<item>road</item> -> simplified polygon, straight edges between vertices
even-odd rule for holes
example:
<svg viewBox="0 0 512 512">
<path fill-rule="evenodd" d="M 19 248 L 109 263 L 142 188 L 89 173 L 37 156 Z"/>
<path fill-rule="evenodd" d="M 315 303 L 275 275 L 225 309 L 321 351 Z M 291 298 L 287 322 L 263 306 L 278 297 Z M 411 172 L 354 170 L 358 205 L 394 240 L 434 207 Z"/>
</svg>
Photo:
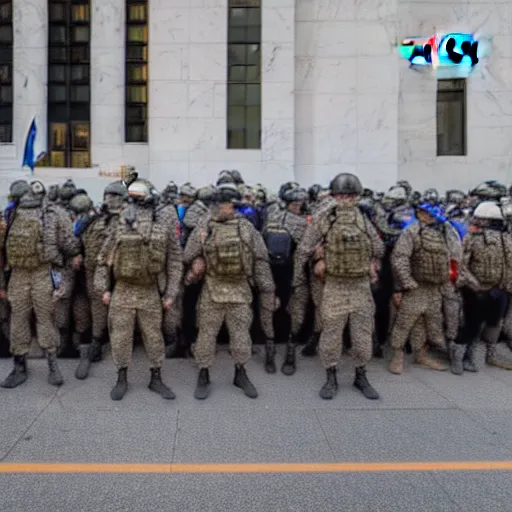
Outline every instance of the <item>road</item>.
<svg viewBox="0 0 512 512">
<path fill-rule="evenodd" d="M 318 360 L 300 359 L 298 373 L 290 378 L 282 375 L 268 376 L 263 371 L 263 355 L 257 353 L 247 369 L 261 396 L 256 400 L 247 399 L 232 383 L 233 367 L 225 348 L 221 348 L 212 375 L 213 391 L 207 402 L 197 402 L 193 397 L 197 369 L 190 360 L 165 361 L 164 376 L 178 396 L 168 403 L 146 389 L 149 377 L 145 356 L 139 346 L 129 375 L 130 389 L 123 402 L 113 403 L 108 396 L 116 377 L 110 358 L 94 366 L 88 381 L 77 381 L 73 375 L 76 361 L 65 360 L 60 363 L 66 382 L 58 391 L 46 384 L 46 363 L 42 360 L 29 360 L 30 380 L 17 390 L 0 390 L 0 510 L 70 512 L 185 510 L 206 512 L 317 511 L 436 511 L 512 511 L 512 372 L 489 368 L 477 374 L 462 377 L 420 369 L 409 364 L 403 377 L 389 374 L 381 361 L 372 363 L 368 376 L 383 397 L 379 402 L 367 401 L 352 386 L 352 370 L 347 359 L 339 371 L 340 394 L 328 403 L 317 396 L 325 376 Z M 0 359 L 0 377 L 6 376 L 12 363 Z"/>
</svg>

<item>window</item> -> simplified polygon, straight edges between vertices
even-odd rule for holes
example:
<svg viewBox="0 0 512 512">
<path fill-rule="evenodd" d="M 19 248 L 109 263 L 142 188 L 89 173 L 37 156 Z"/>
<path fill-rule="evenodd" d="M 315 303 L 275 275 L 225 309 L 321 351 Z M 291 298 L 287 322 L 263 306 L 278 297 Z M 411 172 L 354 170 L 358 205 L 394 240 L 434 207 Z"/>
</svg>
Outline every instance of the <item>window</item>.
<svg viewBox="0 0 512 512">
<path fill-rule="evenodd" d="M 48 60 L 48 95 L 49 165 L 57 167 L 90 167 L 90 9 L 89 0 L 49 0 L 49 37 Z"/>
<path fill-rule="evenodd" d="M 228 80 L 227 143 L 228 149 L 257 149 L 261 147 L 261 7 L 260 0 L 229 0 L 228 27 Z"/>
<path fill-rule="evenodd" d="M 147 115 L 148 91 L 148 15 L 147 0 L 126 0 L 126 36 L 125 57 L 126 63 L 125 82 L 125 142 L 148 142 Z"/>
<path fill-rule="evenodd" d="M 462 156 L 466 155 L 466 81 L 463 79 L 453 79 L 448 80 L 438 80 L 437 91 L 437 156 Z"/>
<path fill-rule="evenodd" d="M 0 143 L 7 143 L 12 142 L 13 104 L 13 32 L 12 9 L 12 0 L 0 0 Z"/>
</svg>

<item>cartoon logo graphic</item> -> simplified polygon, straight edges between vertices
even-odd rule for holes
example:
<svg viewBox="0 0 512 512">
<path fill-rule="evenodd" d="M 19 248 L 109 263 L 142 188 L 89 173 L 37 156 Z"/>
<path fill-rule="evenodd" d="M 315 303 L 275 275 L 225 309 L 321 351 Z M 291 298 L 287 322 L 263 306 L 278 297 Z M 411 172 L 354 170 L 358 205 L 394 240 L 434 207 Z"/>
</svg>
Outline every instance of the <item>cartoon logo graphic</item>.
<svg viewBox="0 0 512 512">
<path fill-rule="evenodd" d="M 410 62 L 411 66 L 431 66 L 439 77 L 440 75 L 451 78 L 468 77 L 484 52 L 473 34 L 461 33 L 449 33 L 447 34 L 435 34 L 430 37 L 411 37 L 403 40 L 399 46 L 400 56 Z"/>
</svg>

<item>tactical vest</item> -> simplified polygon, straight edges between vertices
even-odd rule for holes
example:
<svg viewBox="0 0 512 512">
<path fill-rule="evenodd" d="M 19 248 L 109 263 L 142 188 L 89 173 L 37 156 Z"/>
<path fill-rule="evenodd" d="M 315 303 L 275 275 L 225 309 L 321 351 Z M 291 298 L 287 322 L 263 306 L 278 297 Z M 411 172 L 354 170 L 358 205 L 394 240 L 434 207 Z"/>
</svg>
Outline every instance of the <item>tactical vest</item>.
<svg viewBox="0 0 512 512">
<path fill-rule="evenodd" d="M 450 278 L 450 256 L 448 247 L 445 238 L 444 231 L 440 231 L 432 228 L 420 228 L 419 235 L 419 243 L 413 253 L 411 263 L 411 273 L 414 279 L 420 284 L 442 285 L 448 282 Z"/>
<path fill-rule="evenodd" d="M 43 258 L 44 249 L 43 242 L 43 226 L 42 213 L 40 208 L 29 209 L 27 208 L 18 208 L 8 234 L 6 242 L 6 249 L 7 261 L 10 267 L 17 269 L 33 270 L 41 266 L 44 261 Z"/>
<path fill-rule="evenodd" d="M 324 237 L 325 243 L 325 262 L 327 275 L 340 278 L 361 278 L 369 276 L 371 260 L 371 242 L 361 214 L 356 208 L 344 208 L 335 210 L 335 216 L 330 222 L 330 226 Z"/>
<path fill-rule="evenodd" d="M 154 283 L 156 278 L 165 268 L 167 249 L 165 232 L 162 226 L 151 218 L 138 219 L 132 228 L 121 221 L 117 234 L 113 260 L 114 274 L 116 279 L 136 285 L 148 285 Z"/>
<path fill-rule="evenodd" d="M 483 231 L 472 234 L 473 239 L 471 257 L 469 264 L 469 269 L 481 285 L 491 288 L 496 288 L 502 283 L 505 267 L 505 255 L 504 246 L 501 233 L 495 231 L 483 230 Z"/>
<path fill-rule="evenodd" d="M 252 266 L 249 261 L 249 252 L 242 238 L 240 231 L 240 219 L 235 219 L 223 222 L 212 221 L 209 223 L 207 236 L 204 242 L 204 251 L 207 264 L 207 273 L 211 275 L 231 279 L 237 279 L 251 275 Z"/>
</svg>

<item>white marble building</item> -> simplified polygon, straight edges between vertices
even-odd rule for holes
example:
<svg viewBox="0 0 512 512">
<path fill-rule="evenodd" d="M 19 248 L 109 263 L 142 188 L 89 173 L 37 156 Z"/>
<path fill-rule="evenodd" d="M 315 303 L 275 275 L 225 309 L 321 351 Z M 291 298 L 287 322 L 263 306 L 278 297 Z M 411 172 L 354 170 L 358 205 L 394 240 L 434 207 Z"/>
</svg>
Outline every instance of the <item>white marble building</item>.
<svg viewBox="0 0 512 512">
<path fill-rule="evenodd" d="M 449 0 L 436 2 L 420 0 L 262 0 L 262 146 L 260 150 L 227 150 L 226 143 L 227 0 L 149 0 L 149 142 L 145 145 L 124 143 L 125 59 L 125 0 L 91 0 L 91 159 L 92 169 L 37 169 L 35 174 L 50 183 L 70 176 L 98 197 L 107 180 L 98 176 L 98 169 L 113 169 L 123 165 L 133 165 L 160 188 L 170 180 L 198 184 L 212 182 L 222 168 L 238 168 L 249 182 L 261 182 L 274 189 L 282 182 L 295 179 L 305 186 L 317 182 L 325 184 L 339 171 L 357 172 L 366 186 L 384 190 L 398 179 L 408 179 L 416 189 L 432 186 L 468 188 L 480 180 L 491 178 L 512 182 L 512 2 L 508 0 Z M 411 35 L 429 35 L 437 31 L 479 32 L 493 38 L 492 56 L 482 61 L 467 82 L 467 156 L 436 157 L 436 80 L 408 69 L 408 63 L 398 58 L 396 41 Z M 47 110 L 47 52 L 48 30 L 47 0 L 14 0 L 14 108 L 13 143 L 0 145 L 0 185 L 4 196 L 8 181 L 23 174 L 20 170 L 25 134 L 34 114 L 46 133 Z"/>
</svg>

